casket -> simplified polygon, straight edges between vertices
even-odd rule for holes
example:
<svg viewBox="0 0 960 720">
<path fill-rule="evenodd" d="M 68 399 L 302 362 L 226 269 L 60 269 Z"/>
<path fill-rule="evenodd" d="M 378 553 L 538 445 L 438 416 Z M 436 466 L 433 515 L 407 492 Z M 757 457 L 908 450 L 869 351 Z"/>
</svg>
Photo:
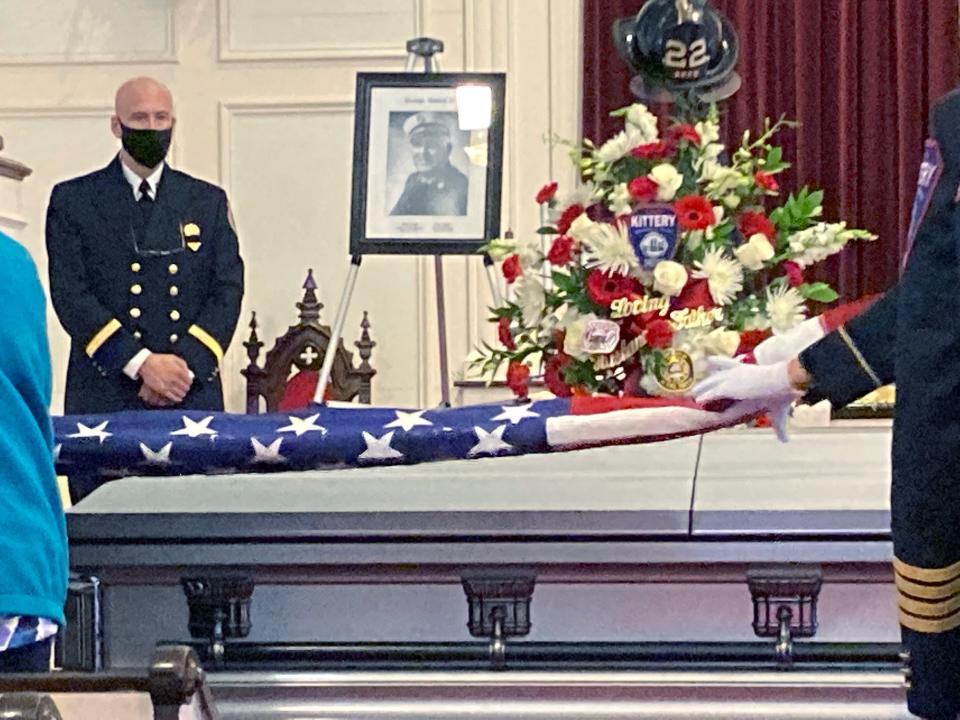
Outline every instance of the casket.
<svg viewBox="0 0 960 720">
<path fill-rule="evenodd" d="M 548 717 L 553 718 L 905 718 L 889 535 L 889 425 L 837 424 L 829 429 L 797 430 L 785 446 L 768 431 L 740 429 L 649 445 L 600 448 L 567 453 L 299 473 L 127 478 L 106 484 L 69 511 L 73 622 L 63 645 L 64 664 L 93 670 L 142 666 L 158 643 L 190 641 L 200 654 L 224 718 Z"/>
</svg>

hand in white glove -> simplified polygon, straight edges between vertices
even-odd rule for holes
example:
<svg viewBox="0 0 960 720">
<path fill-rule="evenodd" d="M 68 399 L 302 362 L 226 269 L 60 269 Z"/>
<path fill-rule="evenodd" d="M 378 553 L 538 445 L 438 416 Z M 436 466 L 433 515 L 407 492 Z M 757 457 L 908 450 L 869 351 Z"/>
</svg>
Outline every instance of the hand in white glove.
<svg viewBox="0 0 960 720">
<path fill-rule="evenodd" d="M 745 364 L 731 358 L 721 357 L 712 357 L 707 360 L 709 376 L 694 387 L 691 393 L 699 404 L 703 404 L 722 399 L 762 401 L 770 415 L 778 438 L 784 443 L 787 439 L 786 424 L 793 401 L 799 396 L 792 386 L 787 360 L 768 365 Z"/>
<path fill-rule="evenodd" d="M 825 333 L 823 325 L 819 317 L 806 320 L 784 333 L 774 335 L 760 343 L 752 352 L 758 365 L 768 365 L 783 361 L 789 360 L 797 356 L 808 347 L 824 337 Z"/>
</svg>

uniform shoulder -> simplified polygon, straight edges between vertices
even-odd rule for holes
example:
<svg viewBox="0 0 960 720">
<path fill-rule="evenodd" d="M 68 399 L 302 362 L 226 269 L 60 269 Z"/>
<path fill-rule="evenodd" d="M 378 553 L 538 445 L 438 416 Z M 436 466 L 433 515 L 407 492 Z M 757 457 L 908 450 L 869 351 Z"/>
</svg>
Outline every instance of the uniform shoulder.
<svg viewBox="0 0 960 720">
<path fill-rule="evenodd" d="M 179 180 L 184 186 L 188 187 L 190 191 L 220 195 L 225 195 L 225 191 L 219 186 L 211 182 L 195 177 L 184 172 L 167 166 L 164 172 L 168 172 Z"/>
<path fill-rule="evenodd" d="M 946 116 L 944 115 L 955 116 L 960 114 L 960 87 L 957 87 L 934 101 L 932 111 L 935 116 Z"/>
<path fill-rule="evenodd" d="M 88 187 L 100 181 L 109 170 L 110 166 L 98 169 L 85 174 L 61 181 L 55 185 L 53 189 L 54 193 L 61 191 L 77 191 Z"/>
</svg>

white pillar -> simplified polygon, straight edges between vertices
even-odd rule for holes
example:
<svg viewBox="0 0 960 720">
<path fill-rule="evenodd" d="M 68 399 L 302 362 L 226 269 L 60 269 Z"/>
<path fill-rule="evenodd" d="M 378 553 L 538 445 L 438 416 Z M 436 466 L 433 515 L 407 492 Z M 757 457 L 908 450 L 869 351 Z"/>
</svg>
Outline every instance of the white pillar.
<svg viewBox="0 0 960 720">
<path fill-rule="evenodd" d="M 2 154 L 3 148 L 3 140 L 0 136 L 0 231 L 15 235 L 27 225 L 26 221 L 22 215 L 22 181 L 32 172 L 30 168 Z"/>
</svg>

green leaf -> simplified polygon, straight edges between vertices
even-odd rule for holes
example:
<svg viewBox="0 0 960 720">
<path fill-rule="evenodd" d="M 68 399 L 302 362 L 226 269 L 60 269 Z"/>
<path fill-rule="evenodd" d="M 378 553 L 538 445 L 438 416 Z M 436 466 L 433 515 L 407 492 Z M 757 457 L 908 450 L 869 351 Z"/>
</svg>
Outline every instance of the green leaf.
<svg viewBox="0 0 960 720">
<path fill-rule="evenodd" d="M 807 299 L 823 303 L 829 303 L 835 301 L 839 297 L 838 293 L 827 284 L 822 282 L 807 284 L 800 285 L 797 289 L 801 296 Z"/>
<path fill-rule="evenodd" d="M 557 231 L 556 227 L 548 225 L 539 227 L 536 231 L 536 233 L 542 235 L 550 235 L 557 234 Z"/>
</svg>

